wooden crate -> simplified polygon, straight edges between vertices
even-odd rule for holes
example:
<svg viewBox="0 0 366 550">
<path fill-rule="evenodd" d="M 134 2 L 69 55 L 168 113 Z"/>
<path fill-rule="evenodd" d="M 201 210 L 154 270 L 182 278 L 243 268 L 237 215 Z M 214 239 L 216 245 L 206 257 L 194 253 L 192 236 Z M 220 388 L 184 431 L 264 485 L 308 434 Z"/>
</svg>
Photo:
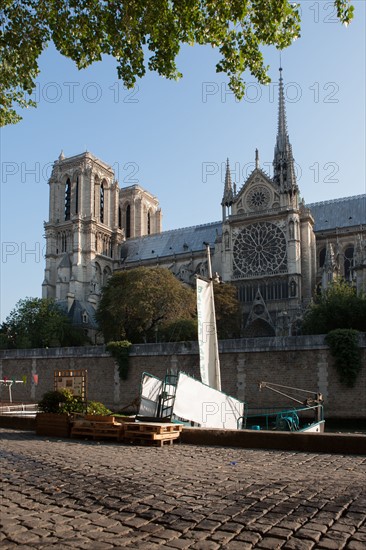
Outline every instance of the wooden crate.
<svg viewBox="0 0 366 550">
<path fill-rule="evenodd" d="M 53 413 L 37 413 L 36 418 L 36 434 L 42 436 L 63 437 L 70 438 L 70 424 L 69 415 L 66 413 L 59 414 Z"/>
</svg>

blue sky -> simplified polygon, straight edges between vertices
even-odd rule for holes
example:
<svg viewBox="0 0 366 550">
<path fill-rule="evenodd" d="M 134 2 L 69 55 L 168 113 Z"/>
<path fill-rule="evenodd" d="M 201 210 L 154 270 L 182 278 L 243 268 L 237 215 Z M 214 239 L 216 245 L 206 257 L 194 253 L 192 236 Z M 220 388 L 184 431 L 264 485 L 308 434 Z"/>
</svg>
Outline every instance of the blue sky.
<svg viewBox="0 0 366 550">
<path fill-rule="evenodd" d="M 1 321 L 5 319 L 18 300 L 27 296 L 41 296 L 44 267 L 43 222 L 48 219 L 48 180 L 52 164 L 63 150 L 66 157 L 88 150 L 114 168 L 121 187 L 138 183 L 158 197 L 163 213 L 163 230 L 220 220 L 225 160 L 229 157 L 233 178 L 239 189 L 254 166 L 255 147 L 259 149 L 261 167 L 270 174 L 276 134 L 279 54 L 273 47 L 265 50 L 265 58 L 270 67 L 272 82 L 269 86 L 259 86 L 251 75 L 247 76 L 247 98 L 238 103 L 229 91 L 225 75 L 215 73 L 218 52 L 208 47 L 183 47 L 177 62 L 184 77 L 178 82 L 171 82 L 149 72 L 134 91 L 125 90 L 118 80 L 114 60 L 108 59 L 81 72 L 68 60 L 59 55 L 51 45 L 41 58 L 41 71 L 35 96 L 39 107 L 25 111 L 23 122 L 1 129 Z M 357 0 L 355 19 L 347 29 L 336 21 L 332 2 L 302 1 L 302 37 L 282 53 L 288 127 L 296 164 L 300 193 L 308 203 L 365 193 L 365 2 Z"/>
</svg>

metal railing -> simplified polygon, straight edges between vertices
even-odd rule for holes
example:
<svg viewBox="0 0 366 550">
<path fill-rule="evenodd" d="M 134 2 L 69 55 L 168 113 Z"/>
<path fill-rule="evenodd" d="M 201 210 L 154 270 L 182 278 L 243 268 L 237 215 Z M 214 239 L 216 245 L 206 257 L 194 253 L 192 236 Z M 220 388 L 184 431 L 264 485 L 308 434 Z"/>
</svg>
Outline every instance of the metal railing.
<svg viewBox="0 0 366 550">
<path fill-rule="evenodd" d="M 38 410 L 38 404 L 8 404 L 0 403 L 0 416 L 16 416 L 29 417 L 33 417 L 37 414 Z"/>
</svg>

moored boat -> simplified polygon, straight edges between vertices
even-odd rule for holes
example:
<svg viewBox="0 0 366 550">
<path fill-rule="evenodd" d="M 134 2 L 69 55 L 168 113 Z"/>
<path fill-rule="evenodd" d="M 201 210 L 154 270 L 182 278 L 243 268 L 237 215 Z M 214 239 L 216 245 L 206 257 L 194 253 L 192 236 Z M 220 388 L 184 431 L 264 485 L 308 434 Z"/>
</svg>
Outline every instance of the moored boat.
<svg viewBox="0 0 366 550">
<path fill-rule="evenodd" d="M 216 325 L 211 262 L 209 246 L 206 242 L 207 252 L 208 278 L 197 276 L 196 281 L 197 290 L 198 336 L 201 382 L 182 372 L 170 372 L 161 380 L 150 374 L 143 372 L 141 384 L 139 419 L 163 420 L 171 422 L 179 422 L 199 427 L 226 429 L 252 429 L 263 430 L 319 432 L 324 431 L 323 402 L 322 396 L 309 391 L 265 382 L 260 382 L 260 389 L 266 388 L 296 402 L 299 406 L 295 408 L 283 407 L 279 409 L 249 409 L 245 403 L 221 391 L 221 380 L 218 341 Z M 306 399 L 288 395 L 284 390 L 294 391 L 296 395 L 306 395 Z"/>
<path fill-rule="evenodd" d="M 278 431 L 318 433 L 324 432 L 325 422 L 324 417 L 323 398 L 322 394 L 288 386 L 266 382 L 260 382 L 259 389 L 268 389 L 298 404 L 296 406 L 264 408 L 248 408 L 242 420 L 242 427 L 249 429 L 260 430 L 274 430 Z"/>
</svg>

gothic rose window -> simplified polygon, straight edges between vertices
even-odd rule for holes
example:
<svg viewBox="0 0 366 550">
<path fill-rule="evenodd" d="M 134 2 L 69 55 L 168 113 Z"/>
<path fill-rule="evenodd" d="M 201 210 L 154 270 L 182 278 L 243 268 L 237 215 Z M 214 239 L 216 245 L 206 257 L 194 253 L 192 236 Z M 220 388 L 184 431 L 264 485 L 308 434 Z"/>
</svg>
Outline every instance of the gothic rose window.
<svg viewBox="0 0 366 550">
<path fill-rule="evenodd" d="M 270 201 L 270 193 L 268 189 L 264 186 L 255 186 L 249 191 L 246 199 L 247 205 L 250 210 L 258 210 L 268 208 Z"/>
<path fill-rule="evenodd" d="M 286 271 L 287 263 L 287 256 L 286 239 L 284 233 L 281 228 L 274 224 L 269 222 L 259 222 L 244 227 L 237 235 L 233 246 L 234 262 L 234 274 L 237 277 L 244 276 L 248 277 L 269 274 L 282 273 Z"/>
</svg>

